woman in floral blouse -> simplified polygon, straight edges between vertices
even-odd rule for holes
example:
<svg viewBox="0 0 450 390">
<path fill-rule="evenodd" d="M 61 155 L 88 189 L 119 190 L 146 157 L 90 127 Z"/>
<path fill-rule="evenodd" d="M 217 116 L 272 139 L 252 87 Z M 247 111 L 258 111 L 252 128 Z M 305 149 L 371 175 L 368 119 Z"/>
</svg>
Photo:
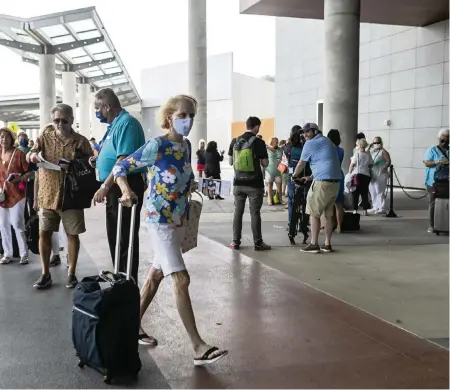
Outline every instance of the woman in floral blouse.
<svg viewBox="0 0 450 390">
<path fill-rule="evenodd" d="M 8 264 L 12 261 L 13 253 L 13 241 L 11 227 L 14 227 L 20 254 L 20 264 L 28 264 L 28 250 L 25 233 L 25 223 L 24 212 L 26 200 L 26 186 L 30 173 L 28 171 L 29 166 L 27 162 L 25 153 L 14 147 L 15 135 L 7 128 L 0 128 L 0 153 L 1 157 L 0 172 L 0 188 L 4 193 L 4 199 L 0 204 L 0 227 L 4 252 L 3 256 L 0 261 L 0 264 Z"/>
<path fill-rule="evenodd" d="M 121 203 L 130 208 L 136 197 L 127 182 L 126 176 L 131 172 L 142 167 L 148 167 L 149 191 L 147 202 L 146 220 L 153 243 L 154 261 L 141 292 L 141 319 L 153 299 L 163 278 L 171 275 L 178 311 L 188 334 L 194 350 L 194 365 L 202 365 L 214 363 L 228 353 L 208 344 L 199 336 L 188 290 L 190 278 L 181 253 L 181 246 L 185 233 L 185 221 L 188 209 L 188 201 L 194 176 L 191 164 L 191 149 L 186 139 L 191 130 L 197 109 L 196 99 L 186 95 L 179 95 L 169 99 L 161 109 L 161 127 L 166 130 L 166 134 L 151 140 L 130 156 L 116 164 L 113 171 L 116 181 L 122 192 Z M 141 326 L 139 338 L 142 345 L 157 345 L 156 339 L 147 335 Z"/>
</svg>

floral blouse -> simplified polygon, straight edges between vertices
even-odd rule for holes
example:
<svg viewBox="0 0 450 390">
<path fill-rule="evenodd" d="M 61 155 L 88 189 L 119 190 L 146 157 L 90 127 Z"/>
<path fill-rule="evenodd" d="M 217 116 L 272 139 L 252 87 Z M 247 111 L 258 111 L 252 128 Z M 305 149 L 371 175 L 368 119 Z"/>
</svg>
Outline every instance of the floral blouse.
<svg viewBox="0 0 450 390">
<path fill-rule="evenodd" d="M 115 179 L 121 176 L 125 176 L 139 168 L 148 167 L 149 193 L 147 199 L 146 222 L 155 223 L 181 225 L 187 212 L 188 206 L 188 197 L 194 176 L 190 160 L 190 154 L 189 145 L 184 139 L 182 143 L 171 142 L 162 136 L 149 141 L 135 152 L 115 165 L 113 171 Z"/>
</svg>

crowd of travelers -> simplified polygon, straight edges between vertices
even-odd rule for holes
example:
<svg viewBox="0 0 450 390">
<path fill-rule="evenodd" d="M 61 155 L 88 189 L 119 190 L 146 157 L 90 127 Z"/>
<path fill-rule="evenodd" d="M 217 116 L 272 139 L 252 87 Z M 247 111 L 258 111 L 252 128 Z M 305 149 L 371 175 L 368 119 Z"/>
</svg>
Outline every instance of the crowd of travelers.
<svg viewBox="0 0 450 390">
<path fill-rule="evenodd" d="M 197 110 L 197 102 L 193 96 L 181 95 L 171 97 L 160 109 L 161 136 L 146 141 L 141 124 L 121 106 L 119 99 L 112 89 L 104 88 L 95 94 L 95 110 L 97 119 L 109 127 L 99 143 L 94 138 L 88 139 L 74 130 L 74 115 L 72 106 L 61 103 L 51 109 L 52 122 L 45 127 L 33 143 L 24 132 L 17 135 L 7 127 L 0 128 L 0 229 L 2 241 L 0 264 L 9 264 L 16 256 L 24 266 L 29 261 L 25 223 L 32 218 L 39 218 L 38 240 L 42 271 L 33 286 L 38 290 L 49 289 L 53 283 L 50 268 L 60 264 L 60 245 L 67 251 L 67 288 L 73 288 L 79 283 L 76 274 L 80 243 L 79 235 L 86 232 L 84 209 L 92 204 L 105 203 L 106 236 L 112 263 L 115 259 L 119 208 L 122 214 L 118 271 L 126 272 L 132 212 L 132 205 L 136 204 L 131 275 L 137 284 L 140 258 L 139 239 L 141 208 L 151 237 L 154 259 L 141 291 L 140 312 L 141 320 L 154 298 L 163 279 L 171 277 L 177 309 L 191 342 L 195 361 L 199 364 L 213 363 L 228 353 L 205 342 L 197 328 L 189 293 L 190 277 L 184 261 L 181 246 L 185 236 L 190 195 L 197 187 L 191 161 L 196 158 L 199 177 L 221 179 L 220 163 L 224 160 L 225 151 L 219 151 L 217 142 L 201 140 L 194 156 L 188 137 L 192 128 Z M 340 146 L 340 132 L 334 128 L 325 136 L 315 123 L 292 127 L 289 139 L 280 141 L 274 136 L 267 145 L 259 133 L 263 122 L 252 115 L 246 122 L 246 132 L 231 141 L 228 150 L 228 161 L 234 170 L 234 212 L 230 249 L 239 250 L 241 246 L 243 217 L 248 198 L 255 251 L 266 251 L 272 249 L 262 238 L 261 209 L 266 195 L 268 205 L 284 204 L 283 198 L 287 197 L 289 229 L 293 229 L 295 216 L 301 210 L 300 231 L 304 234 L 306 247 L 301 249 L 305 253 L 333 252 L 331 239 L 333 231 L 343 232 L 345 223 L 344 200 L 348 194 L 351 198 L 351 215 L 358 215 L 360 204 L 364 214 L 386 212 L 386 189 L 391 158 L 380 137 L 375 137 L 370 145 L 362 133 L 358 134 L 347 176 L 343 171 L 344 150 Z M 68 174 L 77 162 L 88 165 L 95 174 L 96 187 L 86 207 L 67 206 L 65 190 Z M 430 194 L 430 230 L 433 226 L 433 201 L 434 172 L 443 166 L 448 166 L 449 130 L 439 132 L 439 145 L 431 147 L 424 158 L 427 188 Z M 158 341 L 140 326 L 139 344 L 156 346 Z M 319 245 L 320 229 L 324 229 L 324 243 Z M 14 256 L 14 241 L 18 242 L 18 255 Z"/>
</svg>

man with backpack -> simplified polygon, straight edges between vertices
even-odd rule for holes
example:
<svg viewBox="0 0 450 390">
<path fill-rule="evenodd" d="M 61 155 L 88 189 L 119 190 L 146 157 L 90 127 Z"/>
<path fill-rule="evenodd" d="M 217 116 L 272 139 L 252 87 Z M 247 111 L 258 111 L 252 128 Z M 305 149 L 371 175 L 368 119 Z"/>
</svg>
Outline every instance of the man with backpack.
<svg viewBox="0 0 450 390">
<path fill-rule="evenodd" d="M 263 140 L 257 137 L 261 124 L 260 118 L 255 117 L 249 117 L 246 122 L 246 132 L 242 135 L 232 140 L 229 150 L 229 162 L 234 168 L 234 186 L 233 190 L 235 205 L 233 223 L 233 240 L 229 248 L 236 250 L 240 249 L 242 233 L 242 221 L 247 197 L 249 199 L 249 203 L 251 219 L 251 225 L 254 243 L 254 250 L 259 251 L 271 250 L 271 247 L 264 243 L 262 238 L 261 223 L 261 209 L 264 198 L 264 182 L 262 169 L 268 167 L 268 157 L 266 145 Z"/>
</svg>

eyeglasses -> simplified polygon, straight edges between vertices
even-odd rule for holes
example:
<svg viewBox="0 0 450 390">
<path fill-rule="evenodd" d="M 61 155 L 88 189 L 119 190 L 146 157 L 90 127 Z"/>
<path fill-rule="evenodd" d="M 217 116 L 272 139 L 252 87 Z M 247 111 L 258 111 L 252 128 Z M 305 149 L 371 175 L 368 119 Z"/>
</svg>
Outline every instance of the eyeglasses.
<svg viewBox="0 0 450 390">
<path fill-rule="evenodd" d="M 380 142 L 373 142 L 374 145 L 379 145 L 382 143 Z"/>
<path fill-rule="evenodd" d="M 69 122 L 67 119 L 63 118 L 55 118 L 54 120 L 53 118 L 53 123 L 57 125 L 61 123 L 61 124 L 65 125 L 69 123 Z"/>
</svg>

